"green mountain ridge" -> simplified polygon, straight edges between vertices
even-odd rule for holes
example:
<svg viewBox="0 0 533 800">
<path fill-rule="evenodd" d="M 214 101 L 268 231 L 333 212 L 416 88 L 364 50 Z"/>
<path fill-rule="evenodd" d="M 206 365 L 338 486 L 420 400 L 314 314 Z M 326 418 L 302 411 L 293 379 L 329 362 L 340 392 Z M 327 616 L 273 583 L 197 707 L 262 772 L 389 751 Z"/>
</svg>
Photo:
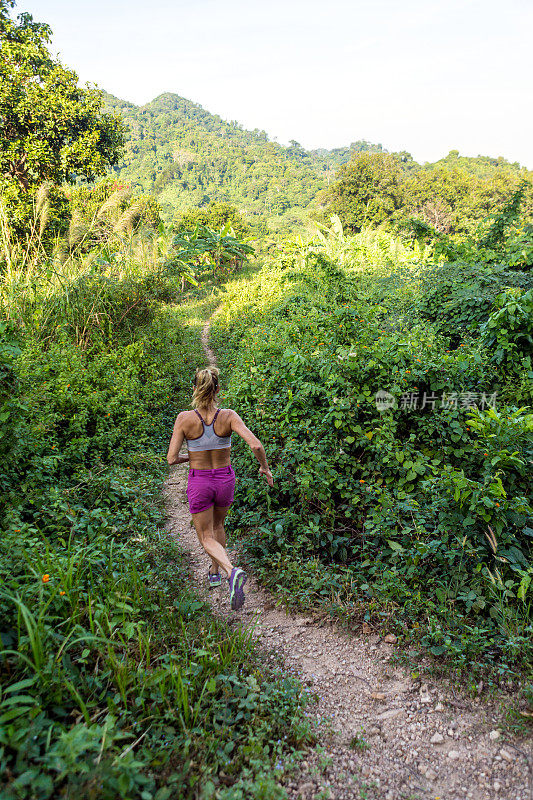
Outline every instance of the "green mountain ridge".
<svg viewBox="0 0 533 800">
<path fill-rule="evenodd" d="M 192 206 L 203 207 L 214 201 L 231 203 L 248 216 L 268 217 L 273 228 L 305 222 L 308 208 L 333 181 L 339 168 L 358 152 L 387 152 L 383 145 L 359 140 L 344 148 L 306 150 L 294 140 L 287 147 L 271 140 L 265 130 L 247 130 L 235 120 L 229 121 L 209 112 L 199 104 L 168 91 L 141 107 L 106 93 L 104 99 L 106 110 L 113 110 L 125 120 L 127 127 L 125 155 L 113 171 L 117 178 L 156 196 L 167 219 Z M 459 151 L 453 151 L 433 164 L 418 164 L 408 152 L 393 153 L 401 163 L 403 172 L 411 174 L 434 169 L 460 170 L 488 183 L 526 172 L 518 163 L 511 163 L 502 158 L 460 156 Z"/>
<path fill-rule="evenodd" d="M 106 110 L 113 110 L 122 116 L 128 127 L 125 156 L 114 169 L 117 177 L 156 195 L 167 215 L 192 206 L 202 206 L 212 201 L 231 202 L 248 215 L 280 216 L 292 210 L 296 221 L 314 199 L 319 191 L 327 186 L 339 165 L 349 160 L 352 154 L 363 150 L 382 151 L 382 146 L 363 141 L 332 151 L 323 150 L 307 151 L 294 140 L 288 147 L 272 141 L 264 130 L 245 130 L 237 121 L 227 121 L 205 110 L 202 106 L 176 94 L 164 93 L 145 105 L 138 106 L 110 95 L 105 95 Z"/>
<path fill-rule="evenodd" d="M 301 159 L 277 143 L 270 142 L 264 131 L 245 131 L 235 122 L 228 122 L 204 110 L 202 106 L 179 96 L 166 93 L 140 108 L 112 98 L 106 98 L 107 107 L 119 112 L 128 125 L 125 156 L 115 170 L 118 176 L 156 195 L 164 208 L 178 210 L 216 200 L 234 203 L 249 214 L 282 213 L 292 206 L 306 207 L 324 183 L 303 153 Z"/>
</svg>

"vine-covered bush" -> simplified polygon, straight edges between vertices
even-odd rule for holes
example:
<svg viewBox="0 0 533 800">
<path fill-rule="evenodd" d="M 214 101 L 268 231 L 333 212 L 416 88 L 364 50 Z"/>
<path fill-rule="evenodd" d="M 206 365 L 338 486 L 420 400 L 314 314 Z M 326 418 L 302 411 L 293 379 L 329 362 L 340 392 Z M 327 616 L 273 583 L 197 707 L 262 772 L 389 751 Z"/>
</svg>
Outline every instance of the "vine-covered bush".
<svg viewBox="0 0 533 800">
<path fill-rule="evenodd" d="M 496 308 L 482 327 L 482 334 L 487 346 L 492 354 L 491 359 L 501 367 L 514 373 L 519 373 L 526 368 L 533 385 L 532 355 L 533 351 L 533 288 L 523 294 L 520 290 L 508 290 L 497 296 L 495 304 Z"/>
<path fill-rule="evenodd" d="M 231 523 L 265 577 L 293 602 L 305 606 L 326 601 L 344 619 L 347 612 L 372 619 L 392 614 L 397 632 L 423 642 L 435 655 L 450 654 L 458 666 L 475 671 L 481 662 L 503 672 L 532 662 L 533 656 L 530 619 L 533 529 L 530 487 L 531 413 L 518 406 L 527 384 L 527 367 L 517 358 L 511 383 L 482 339 L 458 334 L 454 343 L 412 307 L 404 320 L 397 309 L 405 306 L 401 283 L 385 281 L 387 270 L 344 271 L 324 257 L 302 252 L 298 268 L 296 256 L 286 257 L 256 277 L 233 283 L 214 327 L 218 349 L 231 371 L 230 399 L 267 447 L 275 478 L 275 492 L 258 486 L 248 456 L 237 448 L 236 465 L 241 477 Z M 424 284 L 406 280 L 407 291 L 423 303 Z M 518 402 L 508 402 L 513 386 Z"/>
<path fill-rule="evenodd" d="M 422 290 L 418 305 L 419 312 L 422 318 L 432 322 L 441 333 L 455 340 L 467 332 L 478 336 L 482 324 L 487 322 L 499 295 L 506 289 L 527 290 L 533 286 L 533 278 L 531 274 L 511 270 L 504 265 L 489 265 L 481 263 L 445 262 L 437 265 L 430 265 L 422 278 Z"/>
</svg>

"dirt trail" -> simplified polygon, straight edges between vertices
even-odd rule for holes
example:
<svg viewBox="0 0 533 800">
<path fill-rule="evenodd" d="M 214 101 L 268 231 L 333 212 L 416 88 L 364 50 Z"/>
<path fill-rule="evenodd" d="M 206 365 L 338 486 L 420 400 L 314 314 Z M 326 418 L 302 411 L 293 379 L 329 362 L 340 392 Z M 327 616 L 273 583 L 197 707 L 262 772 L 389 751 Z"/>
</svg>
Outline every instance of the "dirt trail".
<svg viewBox="0 0 533 800">
<path fill-rule="evenodd" d="M 318 718 L 329 718 L 331 725 L 323 724 L 319 740 L 323 754 L 311 751 L 303 763 L 301 774 L 286 786 L 290 799 L 313 800 L 320 798 L 390 800 L 533 800 L 533 744 L 515 741 L 498 730 L 498 711 L 480 699 L 458 698 L 440 683 L 414 681 L 407 671 L 389 663 L 395 647 L 378 636 L 349 636 L 331 627 L 322 627 L 310 617 L 287 612 L 249 576 L 246 588 L 246 604 L 240 612 L 233 612 L 229 605 L 227 588 L 208 591 L 206 577 L 209 560 L 199 545 L 191 524 L 185 496 L 187 467 L 174 467 L 165 488 L 170 532 L 190 554 L 192 570 L 208 597 L 215 613 L 227 619 L 227 624 L 249 626 L 268 660 L 276 661 L 281 657 L 287 670 L 296 674 L 320 699 L 311 713 Z M 201 338 L 209 364 L 217 363 L 209 344 L 209 323 L 205 324 Z"/>
<path fill-rule="evenodd" d="M 201 344 L 203 349 L 209 366 L 216 366 L 216 356 L 214 352 L 211 348 L 209 344 L 209 334 L 210 324 L 209 319 L 204 325 L 202 329 L 201 336 Z"/>
</svg>

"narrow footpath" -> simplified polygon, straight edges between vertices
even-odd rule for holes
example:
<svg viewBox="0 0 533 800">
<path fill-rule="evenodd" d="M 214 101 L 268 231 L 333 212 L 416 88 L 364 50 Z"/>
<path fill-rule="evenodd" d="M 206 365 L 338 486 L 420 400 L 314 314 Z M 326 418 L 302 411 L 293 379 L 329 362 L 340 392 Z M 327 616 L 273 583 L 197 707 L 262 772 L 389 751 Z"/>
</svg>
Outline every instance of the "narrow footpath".
<svg viewBox="0 0 533 800">
<path fill-rule="evenodd" d="M 249 628 L 266 658 L 276 662 L 281 658 L 288 672 L 297 675 L 319 698 L 311 713 L 321 720 L 318 748 L 310 750 L 301 766 L 301 773 L 285 786 L 290 800 L 352 800 L 533 800 L 533 742 L 518 740 L 498 727 L 504 712 L 480 698 L 458 697 L 440 682 L 413 680 L 407 670 L 391 664 L 395 643 L 374 635 L 352 636 L 320 623 L 311 617 L 287 612 L 248 575 L 245 607 L 234 613 L 229 606 L 227 587 L 209 591 L 206 584 L 208 559 L 201 548 L 191 524 L 186 498 L 187 465 L 173 467 L 165 488 L 169 531 L 190 554 L 191 569 L 216 614 L 224 618 L 229 625 Z M 202 344 L 209 364 L 216 364 L 215 354 L 209 347 L 209 322 L 202 331 Z"/>
</svg>

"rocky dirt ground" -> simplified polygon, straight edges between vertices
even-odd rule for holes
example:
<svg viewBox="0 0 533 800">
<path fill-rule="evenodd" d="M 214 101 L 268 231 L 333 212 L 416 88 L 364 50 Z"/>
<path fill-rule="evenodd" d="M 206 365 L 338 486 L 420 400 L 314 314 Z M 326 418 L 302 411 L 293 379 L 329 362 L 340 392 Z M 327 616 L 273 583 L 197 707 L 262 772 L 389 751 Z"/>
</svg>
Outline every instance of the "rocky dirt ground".
<svg viewBox="0 0 533 800">
<path fill-rule="evenodd" d="M 533 742 L 516 739 L 499 727 L 502 712 L 483 698 L 457 697 L 443 683 L 414 681 L 406 670 L 390 663 L 396 644 L 374 635 L 351 636 L 300 614 L 288 613 L 248 575 L 245 607 L 234 613 L 229 606 L 227 584 L 221 589 L 209 590 L 205 582 L 209 562 L 192 527 L 185 497 L 187 466 L 173 467 L 165 488 L 169 531 L 190 554 L 191 567 L 217 615 L 221 615 L 230 626 L 240 625 L 249 628 L 268 659 L 282 663 L 317 695 L 318 701 L 311 712 L 320 722 L 319 747 L 309 751 L 298 775 L 285 786 L 291 800 L 366 798 L 376 800 L 533 800 Z M 215 357 L 207 346 L 208 327 L 201 337 L 211 364 Z"/>
</svg>

